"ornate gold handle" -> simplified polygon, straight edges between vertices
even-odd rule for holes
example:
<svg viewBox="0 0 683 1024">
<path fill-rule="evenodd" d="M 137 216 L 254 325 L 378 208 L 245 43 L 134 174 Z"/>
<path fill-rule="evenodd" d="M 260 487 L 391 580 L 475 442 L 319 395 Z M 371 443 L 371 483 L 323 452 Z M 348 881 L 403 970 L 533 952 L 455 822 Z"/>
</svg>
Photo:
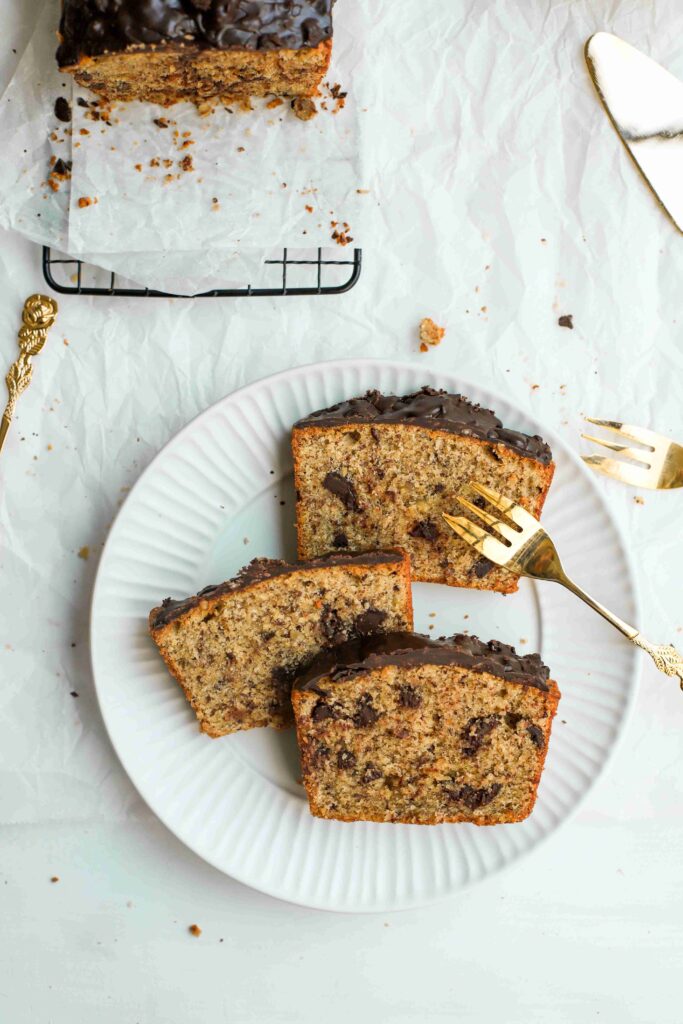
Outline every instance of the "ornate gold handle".
<svg viewBox="0 0 683 1024">
<path fill-rule="evenodd" d="M 10 368 L 5 378 L 8 392 L 8 400 L 0 424 L 0 451 L 12 420 L 17 401 L 21 393 L 27 389 L 32 379 L 33 368 L 31 359 L 39 353 L 44 346 L 49 328 L 53 325 L 59 309 L 55 300 L 47 296 L 36 294 L 26 300 L 22 314 L 22 325 L 18 334 L 19 356 Z"/>
<path fill-rule="evenodd" d="M 683 689 L 683 658 L 673 645 L 652 645 L 639 634 L 633 637 L 633 642 L 651 656 L 658 670 L 669 676 L 678 677 L 682 691 Z"/>
<path fill-rule="evenodd" d="M 650 655 L 659 671 L 669 676 L 678 677 L 683 691 L 683 658 L 673 645 L 654 645 L 645 640 L 636 628 L 623 621 L 584 591 L 568 577 L 559 563 L 554 575 L 551 578 L 560 583 L 586 603 L 590 607 L 597 612 L 631 641 Z"/>
</svg>

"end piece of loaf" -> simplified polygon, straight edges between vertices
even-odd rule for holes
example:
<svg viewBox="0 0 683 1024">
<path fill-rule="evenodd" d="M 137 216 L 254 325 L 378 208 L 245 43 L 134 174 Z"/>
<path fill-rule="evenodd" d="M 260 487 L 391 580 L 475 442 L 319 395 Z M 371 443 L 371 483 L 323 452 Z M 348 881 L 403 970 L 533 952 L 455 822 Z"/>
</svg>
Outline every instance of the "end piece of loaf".
<svg viewBox="0 0 683 1024">
<path fill-rule="evenodd" d="M 365 555 L 338 555 L 298 565 L 267 559 L 255 560 L 229 582 L 203 590 L 198 595 L 179 602 L 168 599 L 149 614 L 149 630 L 168 668 L 181 685 L 198 718 L 202 730 L 213 737 L 262 726 L 284 728 L 292 724 L 290 685 L 296 672 L 324 648 L 343 641 L 384 631 L 412 628 L 412 607 L 408 558 L 402 552 L 386 551 Z"/>
<path fill-rule="evenodd" d="M 61 70 L 71 73 L 79 84 L 96 92 L 107 101 L 143 100 L 167 106 L 186 99 L 199 105 L 220 101 L 226 103 L 272 94 L 292 97 L 313 96 L 329 67 L 332 43 L 332 0 L 234 0 L 193 0 L 192 4 L 175 0 L 151 0 L 145 3 L 116 0 L 63 0 L 57 60 Z"/>
<path fill-rule="evenodd" d="M 560 693 L 538 655 L 518 656 L 512 647 L 493 641 L 486 645 L 475 637 L 459 635 L 437 641 L 418 634 L 404 633 L 348 643 L 321 655 L 295 682 L 292 694 L 304 781 L 312 814 L 328 819 L 425 824 L 466 821 L 481 825 L 521 821 L 533 810 Z"/>
<path fill-rule="evenodd" d="M 510 593 L 517 590 L 518 578 L 479 555 L 447 527 L 441 513 L 464 514 L 455 497 L 472 479 L 509 496 L 534 515 L 539 517 L 555 470 L 550 449 L 540 438 L 505 428 L 495 414 L 460 396 L 424 387 L 419 393 L 400 397 L 383 395 L 375 391 L 308 416 L 294 426 L 292 441 L 297 493 L 297 522 L 299 557 L 312 558 L 333 550 L 363 551 L 397 545 L 409 552 L 413 580 Z"/>
</svg>

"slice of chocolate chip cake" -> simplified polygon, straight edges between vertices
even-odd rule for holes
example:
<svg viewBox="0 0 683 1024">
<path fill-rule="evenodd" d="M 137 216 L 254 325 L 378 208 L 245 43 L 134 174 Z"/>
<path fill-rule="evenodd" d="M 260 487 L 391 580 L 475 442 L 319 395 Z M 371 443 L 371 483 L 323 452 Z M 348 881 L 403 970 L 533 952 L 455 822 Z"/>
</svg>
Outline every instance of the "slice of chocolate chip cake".
<svg viewBox="0 0 683 1024">
<path fill-rule="evenodd" d="M 296 565 L 269 559 L 255 560 L 229 582 L 207 588 L 194 597 L 179 601 L 168 599 L 149 614 L 149 629 L 172 675 L 179 681 L 199 720 L 201 729 L 213 737 L 262 726 L 285 727 L 292 724 L 290 692 L 293 675 L 327 646 L 385 631 L 412 628 L 412 606 L 408 558 L 401 551 L 387 551 L 364 555 L 337 555 Z"/>
<path fill-rule="evenodd" d="M 60 69 L 73 75 L 77 82 L 110 101 L 142 100 L 167 106 L 186 99 L 201 106 L 218 101 L 227 103 L 271 94 L 296 98 L 314 96 L 329 66 L 332 43 L 332 0 L 63 0 L 57 59 Z"/>
<path fill-rule="evenodd" d="M 507 495 L 539 518 L 555 470 L 550 449 L 542 439 L 505 428 L 495 414 L 460 396 L 424 387 L 420 392 L 402 397 L 385 396 L 375 391 L 308 416 L 295 425 L 292 439 L 297 495 L 297 527 L 300 558 L 311 558 L 333 550 L 363 551 L 398 545 L 410 553 L 413 580 L 510 593 L 517 589 L 518 577 L 494 565 L 454 535 L 442 519 L 442 512 L 464 514 L 455 497 L 472 479 Z"/>
<path fill-rule="evenodd" d="M 305 785 L 313 815 L 346 821 L 401 822 L 419 824 L 466 821 L 481 825 L 521 821 L 532 812 L 560 693 L 538 655 L 518 656 L 512 647 L 463 635 L 437 641 L 414 633 L 398 633 L 347 643 L 324 653 L 295 681 L 292 696 Z"/>
</svg>

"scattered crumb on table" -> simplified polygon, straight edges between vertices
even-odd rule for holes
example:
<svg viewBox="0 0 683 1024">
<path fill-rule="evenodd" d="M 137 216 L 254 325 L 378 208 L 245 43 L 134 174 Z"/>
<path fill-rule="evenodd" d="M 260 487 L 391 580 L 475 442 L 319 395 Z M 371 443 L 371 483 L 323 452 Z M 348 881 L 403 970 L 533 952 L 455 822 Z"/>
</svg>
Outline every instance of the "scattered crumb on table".
<svg viewBox="0 0 683 1024">
<path fill-rule="evenodd" d="M 90 553 L 90 548 L 86 545 L 81 548 L 78 552 L 78 557 L 84 560 L 88 560 Z"/>
<path fill-rule="evenodd" d="M 437 325 L 431 318 L 423 318 L 420 323 L 419 329 L 420 351 L 427 352 L 430 347 L 434 347 L 439 345 L 443 339 L 446 333 L 446 329 Z"/>
<path fill-rule="evenodd" d="M 558 325 L 563 328 L 574 329 L 573 318 L 573 314 L 569 314 L 560 316 L 558 320 Z"/>
<path fill-rule="evenodd" d="M 196 924 L 190 925 L 188 930 L 193 936 L 198 937 L 202 934 L 202 929 Z"/>
</svg>

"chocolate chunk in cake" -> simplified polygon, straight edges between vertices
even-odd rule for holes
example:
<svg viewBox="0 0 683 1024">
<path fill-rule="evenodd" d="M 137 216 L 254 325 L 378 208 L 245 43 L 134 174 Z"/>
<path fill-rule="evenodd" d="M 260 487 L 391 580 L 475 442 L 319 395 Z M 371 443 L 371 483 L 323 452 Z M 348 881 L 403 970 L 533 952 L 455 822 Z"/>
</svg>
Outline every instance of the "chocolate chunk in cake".
<svg viewBox="0 0 683 1024">
<path fill-rule="evenodd" d="M 541 438 L 505 428 L 495 414 L 462 397 L 427 387 L 415 394 L 398 397 L 373 391 L 306 417 L 295 425 L 292 438 L 297 494 L 297 523 L 299 554 L 302 558 L 315 557 L 341 546 L 350 551 L 369 551 L 378 547 L 399 546 L 410 553 L 413 579 L 508 593 L 517 590 L 517 577 L 492 563 L 451 533 L 441 516 L 443 512 L 464 514 L 455 497 L 473 479 L 512 498 L 539 518 L 554 472 L 551 450 Z"/>
<path fill-rule="evenodd" d="M 202 105 L 212 101 L 231 102 L 272 94 L 297 98 L 313 96 L 328 69 L 332 43 L 332 0 L 136 0 L 63 0 L 57 59 L 60 69 L 72 73 L 77 82 L 110 101 L 141 100 L 169 105 L 185 99 Z"/>
<path fill-rule="evenodd" d="M 403 552 L 383 551 L 365 555 L 339 554 L 297 565 L 266 559 L 254 561 L 229 582 L 206 588 L 194 597 L 178 601 L 167 599 L 150 613 L 149 630 L 168 667 L 182 687 L 199 720 L 202 730 L 214 737 L 262 726 L 287 727 L 292 721 L 290 690 L 295 674 L 325 647 L 390 630 L 413 628 L 409 562 Z"/>
<path fill-rule="evenodd" d="M 320 655 L 295 681 L 292 695 L 304 781 L 313 815 L 347 821 L 403 822 L 421 824 L 467 821 L 482 825 L 524 820 L 533 810 L 560 693 L 538 655 L 521 656 L 505 644 L 462 635 L 436 641 L 415 633 L 397 633 L 349 642 Z"/>
</svg>

